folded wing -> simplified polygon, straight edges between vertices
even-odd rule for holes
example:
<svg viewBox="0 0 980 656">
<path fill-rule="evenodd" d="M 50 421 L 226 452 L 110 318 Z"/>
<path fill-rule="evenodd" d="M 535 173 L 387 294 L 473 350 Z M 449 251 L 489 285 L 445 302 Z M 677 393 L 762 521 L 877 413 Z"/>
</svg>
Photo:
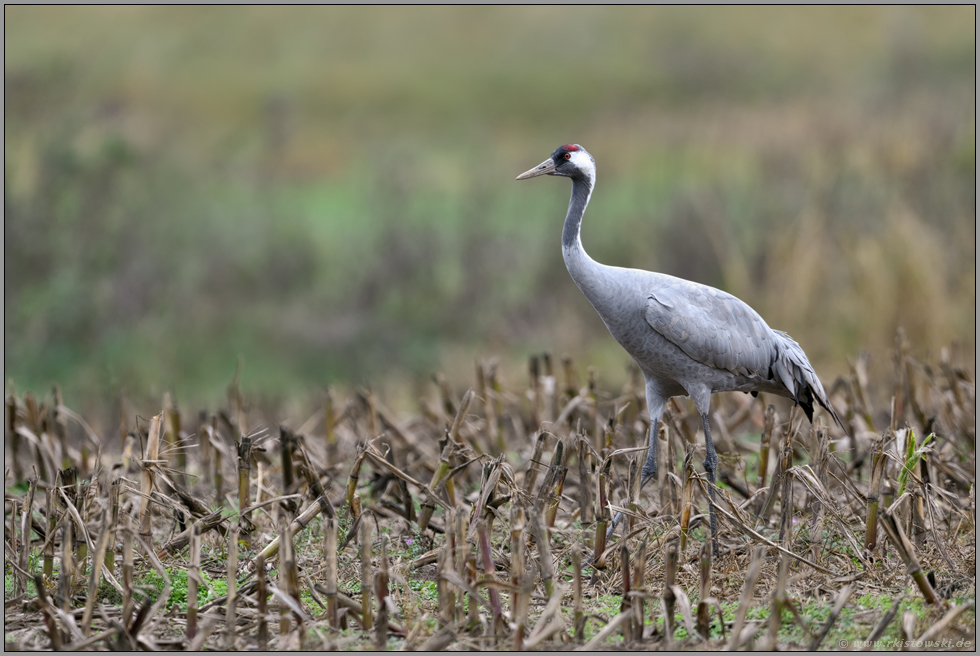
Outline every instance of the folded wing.
<svg viewBox="0 0 980 656">
<path fill-rule="evenodd" d="M 775 335 L 762 318 L 749 306 L 730 294 L 713 288 L 678 279 L 674 279 L 648 294 L 645 318 L 651 327 L 680 348 L 692 359 L 708 366 L 741 375 L 769 377 L 769 370 L 775 355 Z"/>
</svg>

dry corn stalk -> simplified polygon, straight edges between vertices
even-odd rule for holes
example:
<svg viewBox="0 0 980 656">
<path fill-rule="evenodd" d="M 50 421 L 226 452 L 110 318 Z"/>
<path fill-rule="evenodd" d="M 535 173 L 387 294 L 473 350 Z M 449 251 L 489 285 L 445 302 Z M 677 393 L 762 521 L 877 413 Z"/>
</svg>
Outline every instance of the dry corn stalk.
<svg viewBox="0 0 980 656">
<path fill-rule="evenodd" d="M 520 601 L 520 586 L 526 574 L 525 567 L 524 539 L 525 517 L 524 509 L 516 504 L 512 504 L 510 512 L 510 537 L 511 559 L 510 565 L 511 583 L 515 588 L 511 599 L 511 610 L 514 615 Z"/>
<path fill-rule="evenodd" d="M 196 522 L 192 527 L 192 531 L 190 543 L 190 554 L 188 571 L 187 590 L 186 625 L 186 634 L 189 641 L 193 640 L 197 631 L 197 606 L 198 584 L 200 577 L 201 535 L 200 525 Z"/>
<path fill-rule="evenodd" d="M 640 484 L 639 467 L 636 457 L 630 458 L 627 482 L 627 507 L 631 512 L 628 519 L 628 530 L 632 531 L 634 527 L 635 517 L 639 512 L 639 500 Z"/>
<path fill-rule="evenodd" d="M 545 444 L 546 438 L 546 434 L 542 432 L 538 432 L 534 439 L 534 449 L 531 457 L 528 463 L 528 468 L 524 479 L 523 490 L 526 494 L 531 495 L 538 475 L 538 469 L 541 465 L 540 462 Z"/>
<path fill-rule="evenodd" d="M 683 553 L 687 545 L 688 531 L 692 508 L 693 480 L 695 476 L 693 466 L 694 446 L 689 444 L 687 450 L 684 461 L 683 482 L 681 498 L 680 531 L 680 549 Z"/>
<path fill-rule="evenodd" d="M 122 617 L 124 625 L 128 625 L 134 609 L 133 591 L 134 577 L 134 536 L 128 516 L 127 515 L 126 525 L 123 531 L 123 603 Z"/>
<path fill-rule="evenodd" d="M 865 548 L 867 552 L 873 552 L 877 544 L 877 523 L 879 512 L 880 495 L 884 469 L 886 461 L 883 451 L 885 440 L 884 436 L 878 436 L 875 441 L 873 448 L 871 472 L 871 480 L 867 497 L 868 514 L 866 523 Z"/>
<path fill-rule="evenodd" d="M 631 604 L 633 608 L 633 623 L 634 627 L 633 632 L 637 639 L 643 639 L 643 633 L 645 609 L 644 598 L 646 594 L 646 586 L 645 581 L 647 557 L 647 539 L 645 536 L 638 549 L 633 570 L 633 579 L 632 586 L 635 596 Z"/>
<path fill-rule="evenodd" d="M 702 546 L 699 559 L 699 570 L 700 592 L 697 610 L 697 630 L 703 639 L 707 640 L 709 636 L 710 622 L 710 609 L 713 602 L 718 603 L 710 596 L 711 586 L 711 572 L 712 556 L 710 544 L 707 540 Z"/>
<path fill-rule="evenodd" d="M 362 628 L 367 632 L 372 626 L 372 602 L 373 576 L 371 564 L 372 549 L 371 536 L 371 527 L 369 522 L 365 521 L 361 523 L 360 548 L 361 601 Z M 337 564 L 335 559 L 333 564 L 328 567 L 328 576 L 332 572 L 335 576 Z M 333 594 L 336 595 L 336 583 L 333 583 Z M 335 618 L 335 609 L 330 616 Z"/>
<path fill-rule="evenodd" d="M 551 554 L 547 528 L 543 526 L 541 517 L 538 511 L 532 507 L 527 508 L 530 529 L 534 538 L 538 554 L 538 560 L 541 580 L 545 590 L 545 595 L 550 599 L 554 591 L 554 564 Z"/>
<path fill-rule="evenodd" d="M 111 534 L 110 527 L 111 518 L 109 512 L 105 512 L 95 552 L 93 556 L 88 592 L 82 623 L 84 635 L 88 637 L 91 633 L 91 624 L 92 614 L 97 596 L 98 586 L 100 580 L 106 552 Z"/>
<path fill-rule="evenodd" d="M 905 565 L 909 574 L 913 578 L 927 604 L 935 604 L 939 601 L 927 577 L 920 564 L 912 546 L 909 542 L 900 524 L 889 510 L 883 510 L 879 513 L 882 520 L 882 526 Z"/>
<path fill-rule="evenodd" d="M 264 650 L 267 648 L 268 640 L 267 604 L 268 598 L 265 564 L 265 558 L 260 554 L 256 557 L 255 562 L 257 577 L 256 589 L 258 620 L 257 633 L 258 650 Z"/>
<path fill-rule="evenodd" d="M 57 525 L 55 491 L 52 487 L 46 491 L 46 517 L 48 521 L 46 529 L 47 530 L 45 544 L 43 550 L 43 568 L 44 580 L 51 581 L 53 576 L 54 546 L 54 541 L 53 537 L 55 533 Z"/>
<path fill-rule="evenodd" d="M 71 588 L 72 584 L 73 565 L 72 542 L 73 533 L 72 529 L 73 525 L 71 521 L 65 522 L 62 535 L 62 557 L 60 574 L 59 579 L 59 593 L 61 608 L 67 613 L 70 609 Z"/>
<path fill-rule="evenodd" d="M 440 483 L 450 475 L 451 469 L 451 460 L 457 444 L 451 440 L 447 440 L 440 456 L 439 463 L 434 473 L 430 482 L 430 487 L 433 491 L 437 490 Z M 426 530 L 437 505 L 428 498 L 422 501 L 418 524 L 420 534 Z"/>
<path fill-rule="evenodd" d="M 581 644 L 584 640 L 585 619 L 582 595 L 582 568 L 581 551 L 577 543 L 573 543 L 572 548 L 573 578 L 573 593 L 574 599 L 573 603 L 574 623 L 574 638 L 575 642 Z"/>
<path fill-rule="evenodd" d="M 387 643 L 388 623 L 388 597 L 389 589 L 388 546 L 388 537 L 382 533 L 381 538 L 380 569 L 375 572 L 375 591 L 378 602 L 378 617 L 375 626 L 375 647 L 380 650 L 385 649 Z"/>
<path fill-rule="evenodd" d="M 222 472 L 222 451 L 224 447 L 219 434 L 216 429 L 217 423 L 217 415 L 211 414 L 211 429 L 208 436 L 209 442 L 212 448 L 213 458 L 213 476 L 215 487 L 215 502 L 217 507 L 221 508 L 225 506 L 224 487 L 224 482 Z"/>
<path fill-rule="evenodd" d="M 626 544 L 626 541 L 622 541 L 619 546 L 620 554 L 622 593 L 620 613 L 627 613 L 634 614 L 632 611 L 632 600 L 630 595 L 631 589 L 631 579 L 629 549 Z M 633 641 L 634 635 L 633 631 L 635 622 L 627 622 L 623 624 L 623 639 L 627 644 Z"/>
<path fill-rule="evenodd" d="M 491 540 L 491 535 L 488 520 L 482 519 L 478 522 L 477 529 L 477 533 L 479 550 L 481 557 L 481 562 L 486 579 L 493 581 L 496 568 L 492 555 Z M 500 618 L 502 614 L 502 608 L 498 591 L 496 587 L 489 587 L 489 594 L 490 601 L 493 611 L 493 620 L 495 624 Z"/>
<path fill-rule="evenodd" d="M 440 574 L 436 580 L 439 624 L 441 628 L 450 625 L 453 620 L 455 600 L 451 597 L 446 580 L 442 575 L 448 568 L 451 557 L 451 551 L 447 542 L 444 548 L 439 550 L 437 571 Z"/>
<path fill-rule="evenodd" d="M 356 453 L 348 476 L 347 489 L 345 500 L 345 507 L 351 507 L 355 493 L 361 468 L 365 458 L 365 454 L 366 446 L 364 442 L 358 441 L 356 448 Z"/>
<path fill-rule="evenodd" d="M 676 600 L 676 595 L 674 590 L 678 565 L 678 554 L 677 543 L 673 541 L 667 546 L 665 562 L 664 589 L 662 599 L 664 605 L 665 619 L 665 628 L 668 645 L 672 644 L 675 628 L 675 615 L 674 611 Z"/>
<path fill-rule="evenodd" d="M 228 540 L 226 582 L 227 590 L 226 613 L 226 648 L 230 650 L 234 649 L 236 632 L 237 615 L 236 617 L 237 589 L 238 549 L 239 528 L 234 524 L 228 534 Z"/>
<path fill-rule="evenodd" d="M 143 456 L 140 497 L 140 534 L 150 540 L 151 536 L 152 509 L 150 502 L 154 486 L 154 475 L 152 469 L 158 460 L 162 425 L 162 414 L 155 416 L 151 419 L 146 447 Z"/>
<path fill-rule="evenodd" d="M 545 514 L 546 525 L 550 528 L 554 527 L 557 514 L 562 495 L 567 469 L 563 464 L 564 456 L 563 444 L 560 440 L 556 446 L 552 467 L 551 467 L 553 474 L 550 478 L 548 487 Z"/>
<path fill-rule="evenodd" d="M 606 493 L 606 488 L 612 459 L 606 459 L 599 473 L 598 480 L 598 505 L 596 513 L 597 520 L 596 524 L 595 541 L 592 559 L 592 565 L 599 570 L 605 567 L 605 560 L 606 530 L 611 518 Z"/>
<path fill-rule="evenodd" d="M 243 540 L 248 544 L 250 540 L 250 535 L 254 528 L 251 519 L 252 512 L 249 508 L 249 492 L 252 456 L 251 455 L 252 447 L 251 438 L 243 435 L 237 449 L 238 461 L 238 484 L 239 532 Z"/>
<path fill-rule="evenodd" d="M 313 519 L 323 512 L 325 507 L 330 508 L 329 504 L 322 503 L 325 499 L 320 497 L 300 513 L 285 530 L 289 530 L 293 536 L 299 531 L 307 527 Z M 275 557 L 279 550 L 280 546 L 280 537 L 276 536 L 260 553 L 267 561 Z"/>
</svg>

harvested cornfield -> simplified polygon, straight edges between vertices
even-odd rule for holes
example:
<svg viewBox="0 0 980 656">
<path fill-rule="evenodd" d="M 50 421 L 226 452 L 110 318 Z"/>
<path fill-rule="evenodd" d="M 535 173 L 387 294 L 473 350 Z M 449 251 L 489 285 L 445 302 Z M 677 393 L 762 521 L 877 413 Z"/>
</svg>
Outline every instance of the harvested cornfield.
<svg viewBox="0 0 980 656">
<path fill-rule="evenodd" d="M 147 420 L 131 407 L 121 412 L 119 431 L 95 428 L 66 406 L 57 389 L 45 400 L 7 390 L 5 421 L 5 647 L 9 649 L 243 650 L 270 649 L 552 650 L 557 649 L 822 649 L 975 648 L 975 370 L 948 350 L 938 363 L 918 363 L 900 337 L 893 361 L 872 371 L 863 356 L 826 389 L 850 436 L 818 414 L 812 427 L 785 399 L 732 394 L 715 396 L 712 421 L 719 454 L 718 555 L 709 547 L 707 486 L 698 418 L 686 400 L 671 402 L 659 432 L 660 478 L 640 493 L 638 473 L 649 425 L 638 371 L 621 390 L 606 389 L 595 369 L 584 370 L 569 358 L 531 357 L 527 372 L 504 372 L 495 360 L 477 362 L 475 381 L 452 381 L 435 375 L 415 415 L 395 414 L 371 389 L 328 390 L 306 414 L 250 396 L 233 380 L 225 406 L 210 413 L 165 397 Z M 605 531 L 620 510 L 627 518 L 607 541 Z"/>
</svg>

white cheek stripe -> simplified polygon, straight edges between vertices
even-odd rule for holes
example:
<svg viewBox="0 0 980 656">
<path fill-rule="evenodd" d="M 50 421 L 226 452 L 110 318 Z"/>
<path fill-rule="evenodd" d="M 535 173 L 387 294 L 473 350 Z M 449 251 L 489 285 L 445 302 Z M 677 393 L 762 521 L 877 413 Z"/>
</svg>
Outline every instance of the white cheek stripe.
<svg viewBox="0 0 980 656">
<path fill-rule="evenodd" d="M 578 150 L 571 153 L 570 161 L 580 169 L 594 172 L 594 165 L 591 158 L 582 150 Z"/>
</svg>

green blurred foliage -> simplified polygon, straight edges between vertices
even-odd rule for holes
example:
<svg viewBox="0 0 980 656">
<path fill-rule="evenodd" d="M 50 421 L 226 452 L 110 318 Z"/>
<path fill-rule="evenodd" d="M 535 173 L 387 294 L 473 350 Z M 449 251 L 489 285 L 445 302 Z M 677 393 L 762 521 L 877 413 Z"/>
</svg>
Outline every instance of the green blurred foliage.
<svg viewBox="0 0 980 656">
<path fill-rule="evenodd" d="M 584 144 L 597 159 L 600 179 L 583 227 L 585 245 L 599 261 L 662 271 L 724 288 L 756 307 L 772 326 L 790 331 L 829 376 L 860 348 L 887 349 L 901 324 L 921 351 L 975 336 L 975 7 L 684 8 L 680 7 L 5 7 L 5 14 L 4 370 L 19 386 L 43 390 L 56 379 L 72 394 L 170 387 L 187 396 L 216 396 L 230 377 L 238 354 L 244 355 L 249 388 L 291 391 L 339 379 L 361 382 L 396 372 L 423 373 L 496 352 L 522 359 L 530 349 L 566 350 L 602 362 L 626 360 L 566 274 L 558 247 L 568 188 L 560 181 L 517 183 L 512 179 L 566 141 Z"/>
</svg>

